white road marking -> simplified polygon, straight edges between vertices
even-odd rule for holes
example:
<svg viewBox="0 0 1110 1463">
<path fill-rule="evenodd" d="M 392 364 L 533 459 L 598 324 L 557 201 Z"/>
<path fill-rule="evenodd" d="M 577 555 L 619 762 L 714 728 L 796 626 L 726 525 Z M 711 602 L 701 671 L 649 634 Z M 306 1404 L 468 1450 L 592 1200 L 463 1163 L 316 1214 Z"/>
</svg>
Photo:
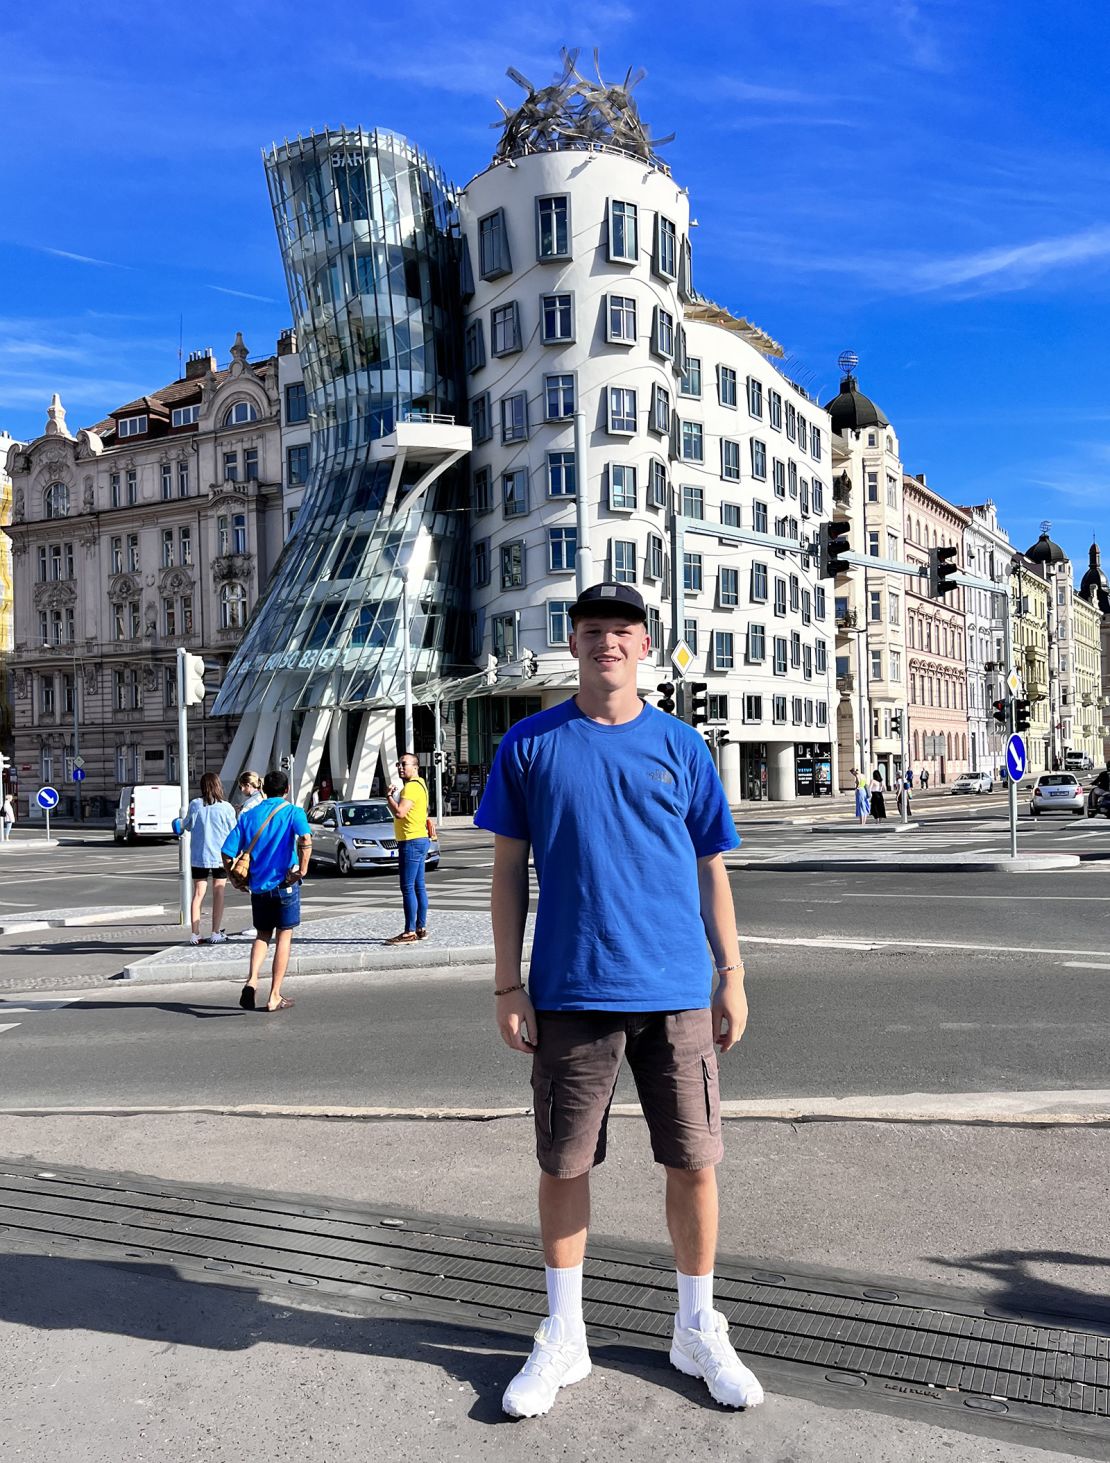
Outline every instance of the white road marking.
<svg viewBox="0 0 1110 1463">
<path fill-rule="evenodd" d="M 1066 961 L 1060 963 L 1067 968 L 1074 968 L 1110 971 L 1110 964 L 1106 963 L 1077 961 Z"/>
<path fill-rule="evenodd" d="M 850 892 L 846 891 L 841 897 L 863 899 L 871 901 L 877 898 L 894 900 L 900 902 L 910 899 L 933 899 L 945 901 L 960 900 L 982 901 L 988 900 L 992 903 L 1007 901 L 1026 903 L 1033 902 L 1045 902 L 1056 903 L 1065 900 L 1069 902 L 1110 902 L 1110 896 L 1055 895 L 1041 896 L 1005 896 L 986 893 L 979 895 L 936 893 L 875 894 Z"/>
<path fill-rule="evenodd" d="M 3 1024 L 0 1024 L 0 1034 L 10 1029 L 14 1029 L 20 1025 L 20 1023 L 7 1023 Z"/>
<path fill-rule="evenodd" d="M 783 938 L 751 935 L 741 931 L 741 941 L 750 944 L 797 946 L 872 951 L 894 948 L 929 949 L 976 952 L 995 955 L 1030 954 L 1053 956 L 1069 955 L 1080 956 L 1100 956 L 1105 952 L 1079 949 L 1070 949 L 992 945 L 911 939 L 887 939 L 859 943 L 823 938 Z"/>
</svg>

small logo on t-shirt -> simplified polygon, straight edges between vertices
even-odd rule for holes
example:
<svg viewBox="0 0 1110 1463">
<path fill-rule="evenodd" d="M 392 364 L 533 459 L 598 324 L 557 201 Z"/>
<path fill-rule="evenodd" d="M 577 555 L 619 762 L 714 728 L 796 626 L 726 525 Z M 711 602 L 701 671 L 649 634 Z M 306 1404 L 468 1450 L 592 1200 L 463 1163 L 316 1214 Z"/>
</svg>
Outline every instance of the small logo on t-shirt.
<svg viewBox="0 0 1110 1463">
<path fill-rule="evenodd" d="M 670 771 L 666 769 L 657 769 L 649 773 L 650 779 L 662 783 L 673 784 L 675 780 Z"/>
</svg>

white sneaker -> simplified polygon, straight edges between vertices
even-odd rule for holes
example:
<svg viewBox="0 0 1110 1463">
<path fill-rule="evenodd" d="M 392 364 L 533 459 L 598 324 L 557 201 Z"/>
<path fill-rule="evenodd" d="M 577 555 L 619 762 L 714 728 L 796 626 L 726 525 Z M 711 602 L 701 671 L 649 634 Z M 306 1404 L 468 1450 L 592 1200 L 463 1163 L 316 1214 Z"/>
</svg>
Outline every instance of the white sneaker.
<svg viewBox="0 0 1110 1463">
<path fill-rule="evenodd" d="M 728 1325 L 722 1313 L 714 1310 L 702 1310 L 696 1314 L 691 1328 L 680 1327 L 676 1314 L 670 1361 L 679 1370 L 689 1376 L 702 1377 L 712 1396 L 720 1405 L 741 1408 L 759 1405 L 764 1399 L 763 1389 L 755 1376 L 742 1362 L 728 1339 Z"/>
<path fill-rule="evenodd" d="M 535 1334 L 535 1342 L 530 1357 L 508 1386 L 502 1398 L 502 1410 L 510 1416 L 520 1418 L 540 1416 L 550 1411 L 559 1389 L 582 1380 L 592 1371 L 584 1327 L 575 1334 L 570 1333 L 560 1317 L 547 1317 Z"/>
<path fill-rule="evenodd" d="M 210 944 L 218 944 L 227 942 L 227 935 L 221 930 L 212 932 L 209 941 Z"/>
<path fill-rule="evenodd" d="M 257 935 L 257 930 L 253 925 L 240 932 L 240 938 L 253 940 Z"/>
<path fill-rule="evenodd" d="M 201 939 L 199 935 L 195 933 L 190 933 L 187 943 L 192 946 L 199 946 L 201 942 Z"/>
</svg>

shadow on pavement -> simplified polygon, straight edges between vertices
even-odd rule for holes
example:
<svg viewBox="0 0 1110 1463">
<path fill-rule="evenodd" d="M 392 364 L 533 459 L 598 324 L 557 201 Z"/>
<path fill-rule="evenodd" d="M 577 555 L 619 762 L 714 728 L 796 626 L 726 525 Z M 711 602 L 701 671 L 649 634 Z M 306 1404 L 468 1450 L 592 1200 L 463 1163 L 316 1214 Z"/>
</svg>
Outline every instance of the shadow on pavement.
<svg viewBox="0 0 1110 1463">
<path fill-rule="evenodd" d="M 1049 1312 L 1110 1326 L 1110 1301 L 1081 1290 L 1039 1277 L 1033 1267 L 1038 1263 L 1065 1266 L 1110 1269 L 1110 1259 L 1061 1250 L 1028 1250 L 1001 1249 L 968 1256 L 928 1257 L 932 1263 L 949 1268 L 977 1273 L 991 1282 L 990 1298 L 992 1306 L 1004 1310 Z"/>
<path fill-rule="evenodd" d="M 501 1393 L 531 1348 L 522 1337 L 476 1330 L 428 1317 L 396 1319 L 305 1308 L 305 1291 L 297 1293 L 295 1307 L 243 1288 L 193 1281 L 164 1266 L 12 1253 L 0 1255 L 0 1322 L 46 1331 L 83 1331 L 220 1352 L 242 1351 L 262 1343 L 377 1356 L 435 1366 L 477 1392 L 468 1416 L 486 1426 L 511 1423 L 500 1407 Z M 694 1404 L 716 1413 L 719 1409 L 699 1384 L 669 1367 L 662 1345 L 657 1360 L 641 1349 L 611 1345 L 591 1348 L 600 1364 L 651 1383 L 667 1385 Z"/>
</svg>

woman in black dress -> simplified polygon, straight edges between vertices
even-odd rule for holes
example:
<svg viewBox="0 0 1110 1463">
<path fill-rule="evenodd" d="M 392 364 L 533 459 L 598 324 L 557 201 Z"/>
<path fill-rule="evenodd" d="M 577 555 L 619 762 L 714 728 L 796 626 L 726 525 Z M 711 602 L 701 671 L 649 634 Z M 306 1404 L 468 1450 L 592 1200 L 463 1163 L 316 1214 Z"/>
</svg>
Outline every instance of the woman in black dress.
<svg viewBox="0 0 1110 1463">
<path fill-rule="evenodd" d="M 886 820 L 887 816 L 884 793 L 885 785 L 877 769 L 873 774 L 869 790 L 871 805 L 871 815 L 877 823 Z"/>
</svg>

